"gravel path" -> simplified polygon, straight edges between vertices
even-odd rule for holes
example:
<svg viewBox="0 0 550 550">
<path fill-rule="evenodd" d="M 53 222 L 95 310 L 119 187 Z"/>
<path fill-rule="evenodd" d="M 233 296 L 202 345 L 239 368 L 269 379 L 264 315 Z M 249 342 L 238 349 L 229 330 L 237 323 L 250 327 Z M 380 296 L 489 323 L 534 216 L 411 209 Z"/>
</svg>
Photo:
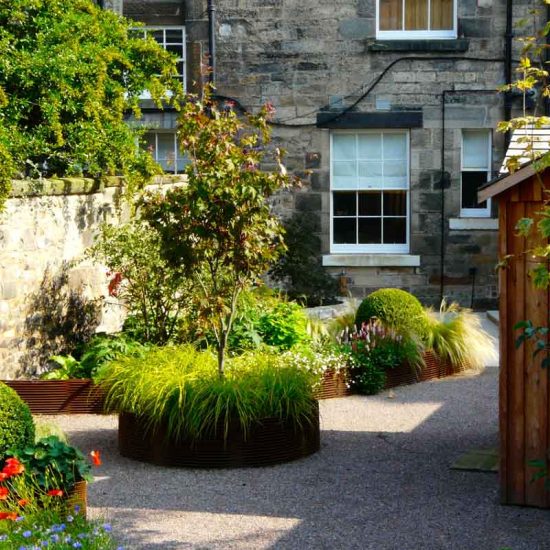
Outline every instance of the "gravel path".
<svg viewBox="0 0 550 550">
<path fill-rule="evenodd" d="M 429 550 L 434 549 L 479 550 L 541 550 L 550 549 L 550 515 L 549 511 L 499 506 L 496 474 L 454 471 L 448 467 L 463 451 L 497 445 L 497 369 L 489 368 L 483 374 L 455 377 L 401 388 L 372 397 L 355 396 L 321 402 L 322 450 L 309 458 L 276 467 L 220 471 L 188 470 L 161 468 L 121 458 L 116 451 L 116 418 L 107 416 L 58 416 L 55 421 L 69 434 L 72 442 L 84 450 L 102 449 L 105 464 L 99 468 L 97 481 L 88 489 L 91 512 L 114 521 L 117 534 L 128 547 L 143 549 L 318 549 Z"/>
</svg>

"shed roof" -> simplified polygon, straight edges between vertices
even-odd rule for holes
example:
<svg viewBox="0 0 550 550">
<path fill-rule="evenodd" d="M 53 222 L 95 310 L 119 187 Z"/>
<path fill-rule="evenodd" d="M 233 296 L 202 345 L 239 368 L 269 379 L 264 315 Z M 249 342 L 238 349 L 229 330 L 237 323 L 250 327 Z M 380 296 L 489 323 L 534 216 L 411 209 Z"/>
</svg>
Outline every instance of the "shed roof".
<svg viewBox="0 0 550 550">
<path fill-rule="evenodd" d="M 522 128 L 518 128 L 513 132 L 507 152 L 500 169 L 500 174 L 508 174 L 509 172 L 507 165 L 512 158 L 518 162 L 520 167 L 528 163 L 550 151 L 550 126 L 536 127 L 533 125 L 529 125 Z M 531 150 L 527 150 L 530 145 Z"/>
<path fill-rule="evenodd" d="M 504 174 L 490 181 L 478 190 L 478 202 L 483 202 L 517 185 L 535 174 L 536 170 L 533 162 L 528 163 L 523 166 L 518 170 L 510 174 Z"/>
</svg>

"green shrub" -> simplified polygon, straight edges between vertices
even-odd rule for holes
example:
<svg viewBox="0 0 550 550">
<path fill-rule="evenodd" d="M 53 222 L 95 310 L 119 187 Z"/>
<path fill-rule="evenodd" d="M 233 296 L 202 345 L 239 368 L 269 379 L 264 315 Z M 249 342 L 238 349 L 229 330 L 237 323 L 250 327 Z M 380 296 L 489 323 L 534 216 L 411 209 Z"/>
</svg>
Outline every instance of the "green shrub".
<svg viewBox="0 0 550 550">
<path fill-rule="evenodd" d="M 386 380 L 386 374 L 384 368 L 376 363 L 374 357 L 368 354 L 353 354 L 351 359 L 349 372 L 351 385 L 358 393 L 368 395 L 373 395 L 378 393 L 385 388 Z"/>
<path fill-rule="evenodd" d="M 428 334 L 428 322 L 426 314 L 419 300 L 408 292 L 398 289 L 387 288 L 375 291 L 362 301 L 357 311 L 355 323 L 359 329 L 363 323 L 374 317 L 378 319 L 387 327 L 395 330 L 403 336 L 416 336 L 424 343 Z"/>
<path fill-rule="evenodd" d="M 482 329 L 479 318 L 469 309 L 463 309 L 456 303 L 451 303 L 448 307 L 444 301 L 441 306 L 439 315 L 428 309 L 428 334 L 426 344 L 427 348 L 431 349 L 442 359 L 447 361 L 454 367 L 480 369 L 490 360 L 496 358 L 494 350 L 494 342 L 491 336 Z"/>
<path fill-rule="evenodd" d="M 295 345 L 303 344 L 311 341 L 308 331 L 308 318 L 302 307 L 295 303 L 289 302 L 280 302 L 272 309 L 259 318 L 259 331 L 264 343 L 268 345 L 277 347 L 284 350 L 289 349 Z"/>
<path fill-rule="evenodd" d="M 35 432 L 33 419 L 28 405 L 19 397 L 17 393 L 6 385 L 0 382 L 0 459 L 6 456 L 7 450 L 14 447 L 24 446 L 33 443 Z"/>
<path fill-rule="evenodd" d="M 299 367 L 293 354 L 281 354 L 270 351 L 258 351 L 250 352 L 228 359 L 224 377 L 218 375 L 216 356 L 209 351 L 199 351 L 189 344 L 177 347 L 152 348 L 141 357 L 121 357 L 101 368 L 101 382 L 107 391 L 106 403 L 109 410 L 131 412 L 144 417 L 144 429 L 151 429 L 161 423 L 166 423 L 168 433 L 175 437 L 181 436 L 197 438 L 223 432 L 226 436 L 230 424 L 238 420 L 245 434 L 255 421 L 267 417 L 275 417 L 298 425 L 309 422 L 315 410 L 313 387 L 316 381 L 315 374 Z"/>
</svg>

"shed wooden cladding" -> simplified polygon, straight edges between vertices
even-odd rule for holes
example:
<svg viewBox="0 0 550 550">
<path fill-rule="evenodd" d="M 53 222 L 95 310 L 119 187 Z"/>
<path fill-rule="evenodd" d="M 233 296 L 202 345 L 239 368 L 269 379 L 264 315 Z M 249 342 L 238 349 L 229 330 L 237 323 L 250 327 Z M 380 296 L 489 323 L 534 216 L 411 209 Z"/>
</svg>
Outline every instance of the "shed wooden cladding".
<svg viewBox="0 0 550 550">
<path fill-rule="evenodd" d="M 523 320 L 531 320 L 534 326 L 549 326 L 550 291 L 535 289 L 529 274 L 539 263 L 529 252 L 537 242 L 536 232 L 527 238 L 517 236 L 515 226 L 522 217 L 538 218 L 543 205 L 543 187 L 550 188 L 550 169 L 538 176 L 526 167 L 484 189 L 484 195 L 496 197 L 499 205 L 499 258 L 510 256 L 506 266 L 500 270 L 500 465 L 501 499 L 503 503 L 543 507 L 550 507 L 550 492 L 545 487 L 544 479 L 532 481 L 537 469 L 528 464 L 534 460 L 546 460 L 549 466 L 550 430 L 550 388 L 548 370 L 541 367 L 544 353 L 534 357 L 534 341 L 529 341 L 516 349 L 515 342 L 521 331 L 512 329 L 516 323 Z M 506 188 L 506 181 L 509 177 L 519 181 L 512 187 Z M 522 172 L 526 178 L 518 178 Z"/>
</svg>

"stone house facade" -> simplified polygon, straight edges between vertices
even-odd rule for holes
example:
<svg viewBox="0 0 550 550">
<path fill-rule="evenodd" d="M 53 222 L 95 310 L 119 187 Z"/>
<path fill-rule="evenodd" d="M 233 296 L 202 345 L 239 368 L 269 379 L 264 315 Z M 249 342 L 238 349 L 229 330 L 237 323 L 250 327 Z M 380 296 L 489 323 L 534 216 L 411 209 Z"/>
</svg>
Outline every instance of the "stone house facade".
<svg viewBox="0 0 550 550">
<path fill-rule="evenodd" d="M 182 82 L 192 91 L 200 88 L 200 65 L 211 44 L 216 44 L 214 81 L 218 95 L 235 100 L 245 110 L 254 111 L 267 101 L 277 109 L 273 126 L 275 139 L 287 152 L 287 167 L 302 178 L 303 187 L 278 198 L 275 205 L 283 217 L 302 210 L 316 216 L 323 264 L 353 294 L 360 297 L 379 287 L 399 287 L 411 291 L 424 302 L 438 304 L 442 296 L 468 306 L 491 307 L 497 300 L 497 220 L 494 204 L 476 204 L 476 188 L 496 174 L 504 156 L 506 138 L 494 129 L 520 107 L 520 99 L 497 92 L 497 88 L 511 78 L 511 27 L 534 6 L 526 0 L 256 0 L 105 0 L 103 5 L 144 23 L 146 31 L 181 58 Z M 167 171 L 180 171 L 184 163 L 175 139 L 175 113 L 145 110 L 145 123 L 151 128 L 145 140 Z"/>
</svg>

